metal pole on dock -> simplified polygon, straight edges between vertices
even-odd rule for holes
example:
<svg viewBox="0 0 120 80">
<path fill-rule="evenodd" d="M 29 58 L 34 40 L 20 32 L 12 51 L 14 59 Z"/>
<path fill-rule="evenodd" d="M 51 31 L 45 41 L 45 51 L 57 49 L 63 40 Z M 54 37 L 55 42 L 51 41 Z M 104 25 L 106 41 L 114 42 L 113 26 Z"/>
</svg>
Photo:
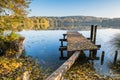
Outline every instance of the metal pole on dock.
<svg viewBox="0 0 120 80">
<path fill-rule="evenodd" d="M 114 64 L 116 64 L 118 53 L 118 51 L 115 51 L 114 62 Z"/>
</svg>

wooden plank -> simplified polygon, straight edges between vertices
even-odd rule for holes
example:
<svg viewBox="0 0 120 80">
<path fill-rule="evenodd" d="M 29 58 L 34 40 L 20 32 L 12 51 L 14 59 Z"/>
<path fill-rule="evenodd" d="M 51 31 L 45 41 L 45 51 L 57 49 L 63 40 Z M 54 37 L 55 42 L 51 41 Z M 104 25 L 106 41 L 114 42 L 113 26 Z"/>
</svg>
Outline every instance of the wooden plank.
<svg viewBox="0 0 120 80">
<path fill-rule="evenodd" d="M 67 41 L 67 39 L 59 39 L 59 41 Z"/>
<path fill-rule="evenodd" d="M 62 64 L 64 65 L 62 65 L 54 72 L 45 80 L 61 80 L 63 75 L 67 72 L 74 63 L 79 56 L 80 55 L 80 51 L 76 51 L 65 63 Z"/>
<path fill-rule="evenodd" d="M 94 50 L 98 49 L 98 47 L 94 45 L 91 41 L 86 38 L 81 34 L 77 32 L 67 32 L 67 39 L 68 43 L 67 50 L 70 51 L 74 51 L 87 50 Z"/>
<path fill-rule="evenodd" d="M 67 46 L 63 46 L 58 49 L 60 50 L 67 50 Z"/>
</svg>

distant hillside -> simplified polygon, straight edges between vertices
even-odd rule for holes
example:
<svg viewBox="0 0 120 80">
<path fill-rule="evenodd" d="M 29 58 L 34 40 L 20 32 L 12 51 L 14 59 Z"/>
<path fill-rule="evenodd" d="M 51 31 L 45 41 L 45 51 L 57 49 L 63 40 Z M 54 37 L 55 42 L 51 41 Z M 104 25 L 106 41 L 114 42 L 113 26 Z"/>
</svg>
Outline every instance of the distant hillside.
<svg viewBox="0 0 120 80">
<path fill-rule="evenodd" d="M 49 25 L 49 29 L 79 29 L 83 28 L 82 29 L 86 28 L 86 29 L 90 28 L 87 26 L 96 25 L 97 25 L 101 27 L 120 28 L 120 18 L 111 18 L 113 19 L 109 18 L 96 17 L 88 16 L 66 16 L 62 17 L 30 17 L 31 21 L 32 19 L 34 23 L 35 24 L 37 29 L 39 29 L 39 27 L 41 27 L 46 26 L 41 24 L 41 19 L 45 19 L 48 23 L 46 24 Z M 42 21 L 43 24 L 45 21 Z M 42 25 L 39 25 L 40 24 Z"/>
<path fill-rule="evenodd" d="M 103 18 L 88 16 L 67 16 L 63 17 L 46 17 L 49 22 L 50 26 L 53 27 L 53 26 L 56 27 L 74 27 L 87 26 L 96 25 L 104 27 L 105 27 L 120 28 L 120 18 L 111 18 L 113 19 L 109 18 Z"/>
</svg>

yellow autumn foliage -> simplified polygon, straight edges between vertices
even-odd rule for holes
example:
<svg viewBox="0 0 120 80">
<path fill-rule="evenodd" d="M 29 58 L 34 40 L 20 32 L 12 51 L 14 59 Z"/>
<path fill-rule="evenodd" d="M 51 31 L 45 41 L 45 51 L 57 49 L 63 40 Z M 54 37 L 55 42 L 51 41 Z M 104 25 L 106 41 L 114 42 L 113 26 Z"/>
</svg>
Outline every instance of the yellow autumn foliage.
<svg viewBox="0 0 120 80">
<path fill-rule="evenodd" d="M 19 59 L 15 58 L 10 58 L 3 56 L 4 57 L 0 57 L 0 80 L 20 80 L 24 79 L 22 78 L 24 74 L 24 72 L 29 71 L 27 72 L 31 72 L 29 73 L 30 79 L 31 80 L 40 80 L 38 79 L 42 80 L 45 80 L 45 75 L 43 73 L 42 69 L 38 63 L 30 57 L 27 57 L 23 56 L 20 58 Z"/>
<path fill-rule="evenodd" d="M 22 63 L 21 62 L 17 62 L 16 59 L 12 58 L 14 59 L 4 58 L 6 57 L 0 57 L 0 66 L 1 70 L 0 68 L 0 74 L 7 74 L 12 71 L 14 71 L 18 68 L 22 66 Z"/>
</svg>

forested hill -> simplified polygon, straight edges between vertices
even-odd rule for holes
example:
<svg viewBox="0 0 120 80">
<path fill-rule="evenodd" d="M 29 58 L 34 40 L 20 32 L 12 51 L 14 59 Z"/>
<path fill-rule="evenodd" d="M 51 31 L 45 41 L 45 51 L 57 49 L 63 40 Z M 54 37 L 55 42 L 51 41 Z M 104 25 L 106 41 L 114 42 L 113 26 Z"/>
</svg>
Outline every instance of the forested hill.
<svg viewBox="0 0 120 80">
<path fill-rule="evenodd" d="M 65 27 L 76 26 L 80 27 L 78 26 L 89 26 L 95 24 L 93 25 L 98 25 L 103 27 L 107 27 L 120 28 L 120 18 L 104 18 L 100 17 L 102 18 L 98 17 L 86 16 L 68 16 L 64 17 L 46 17 L 49 22 L 50 26 L 61 27 Z"/>
<path fill-rule="evenodd" d="M 17 20 L 13 21 L 12 22 L 13 18 L 10 16 L 1 16 L 0 21 L 0 25 L 3 27 L 5 27 L 4 24 L 10 26 L 6 28 L 8 28 L 14 30 L 18 30 L 27 29 L 32 30 L 47 29 L 78 29 L 76 30 L 81 29 L 89 29 L 91 25 L 97 25 L 101 27 L 117 28 L 120 28 L 120 18 L 102 18 L 98 17 L 86 16 L 73 16 L 57 17 L 44 17 L 36 16 L 24 18 L 25 17 L 21 18 L 20 17 L 21 21 L 16 21 L 18 20 L 17 16 L 15 19 Z"/>
</svg>

